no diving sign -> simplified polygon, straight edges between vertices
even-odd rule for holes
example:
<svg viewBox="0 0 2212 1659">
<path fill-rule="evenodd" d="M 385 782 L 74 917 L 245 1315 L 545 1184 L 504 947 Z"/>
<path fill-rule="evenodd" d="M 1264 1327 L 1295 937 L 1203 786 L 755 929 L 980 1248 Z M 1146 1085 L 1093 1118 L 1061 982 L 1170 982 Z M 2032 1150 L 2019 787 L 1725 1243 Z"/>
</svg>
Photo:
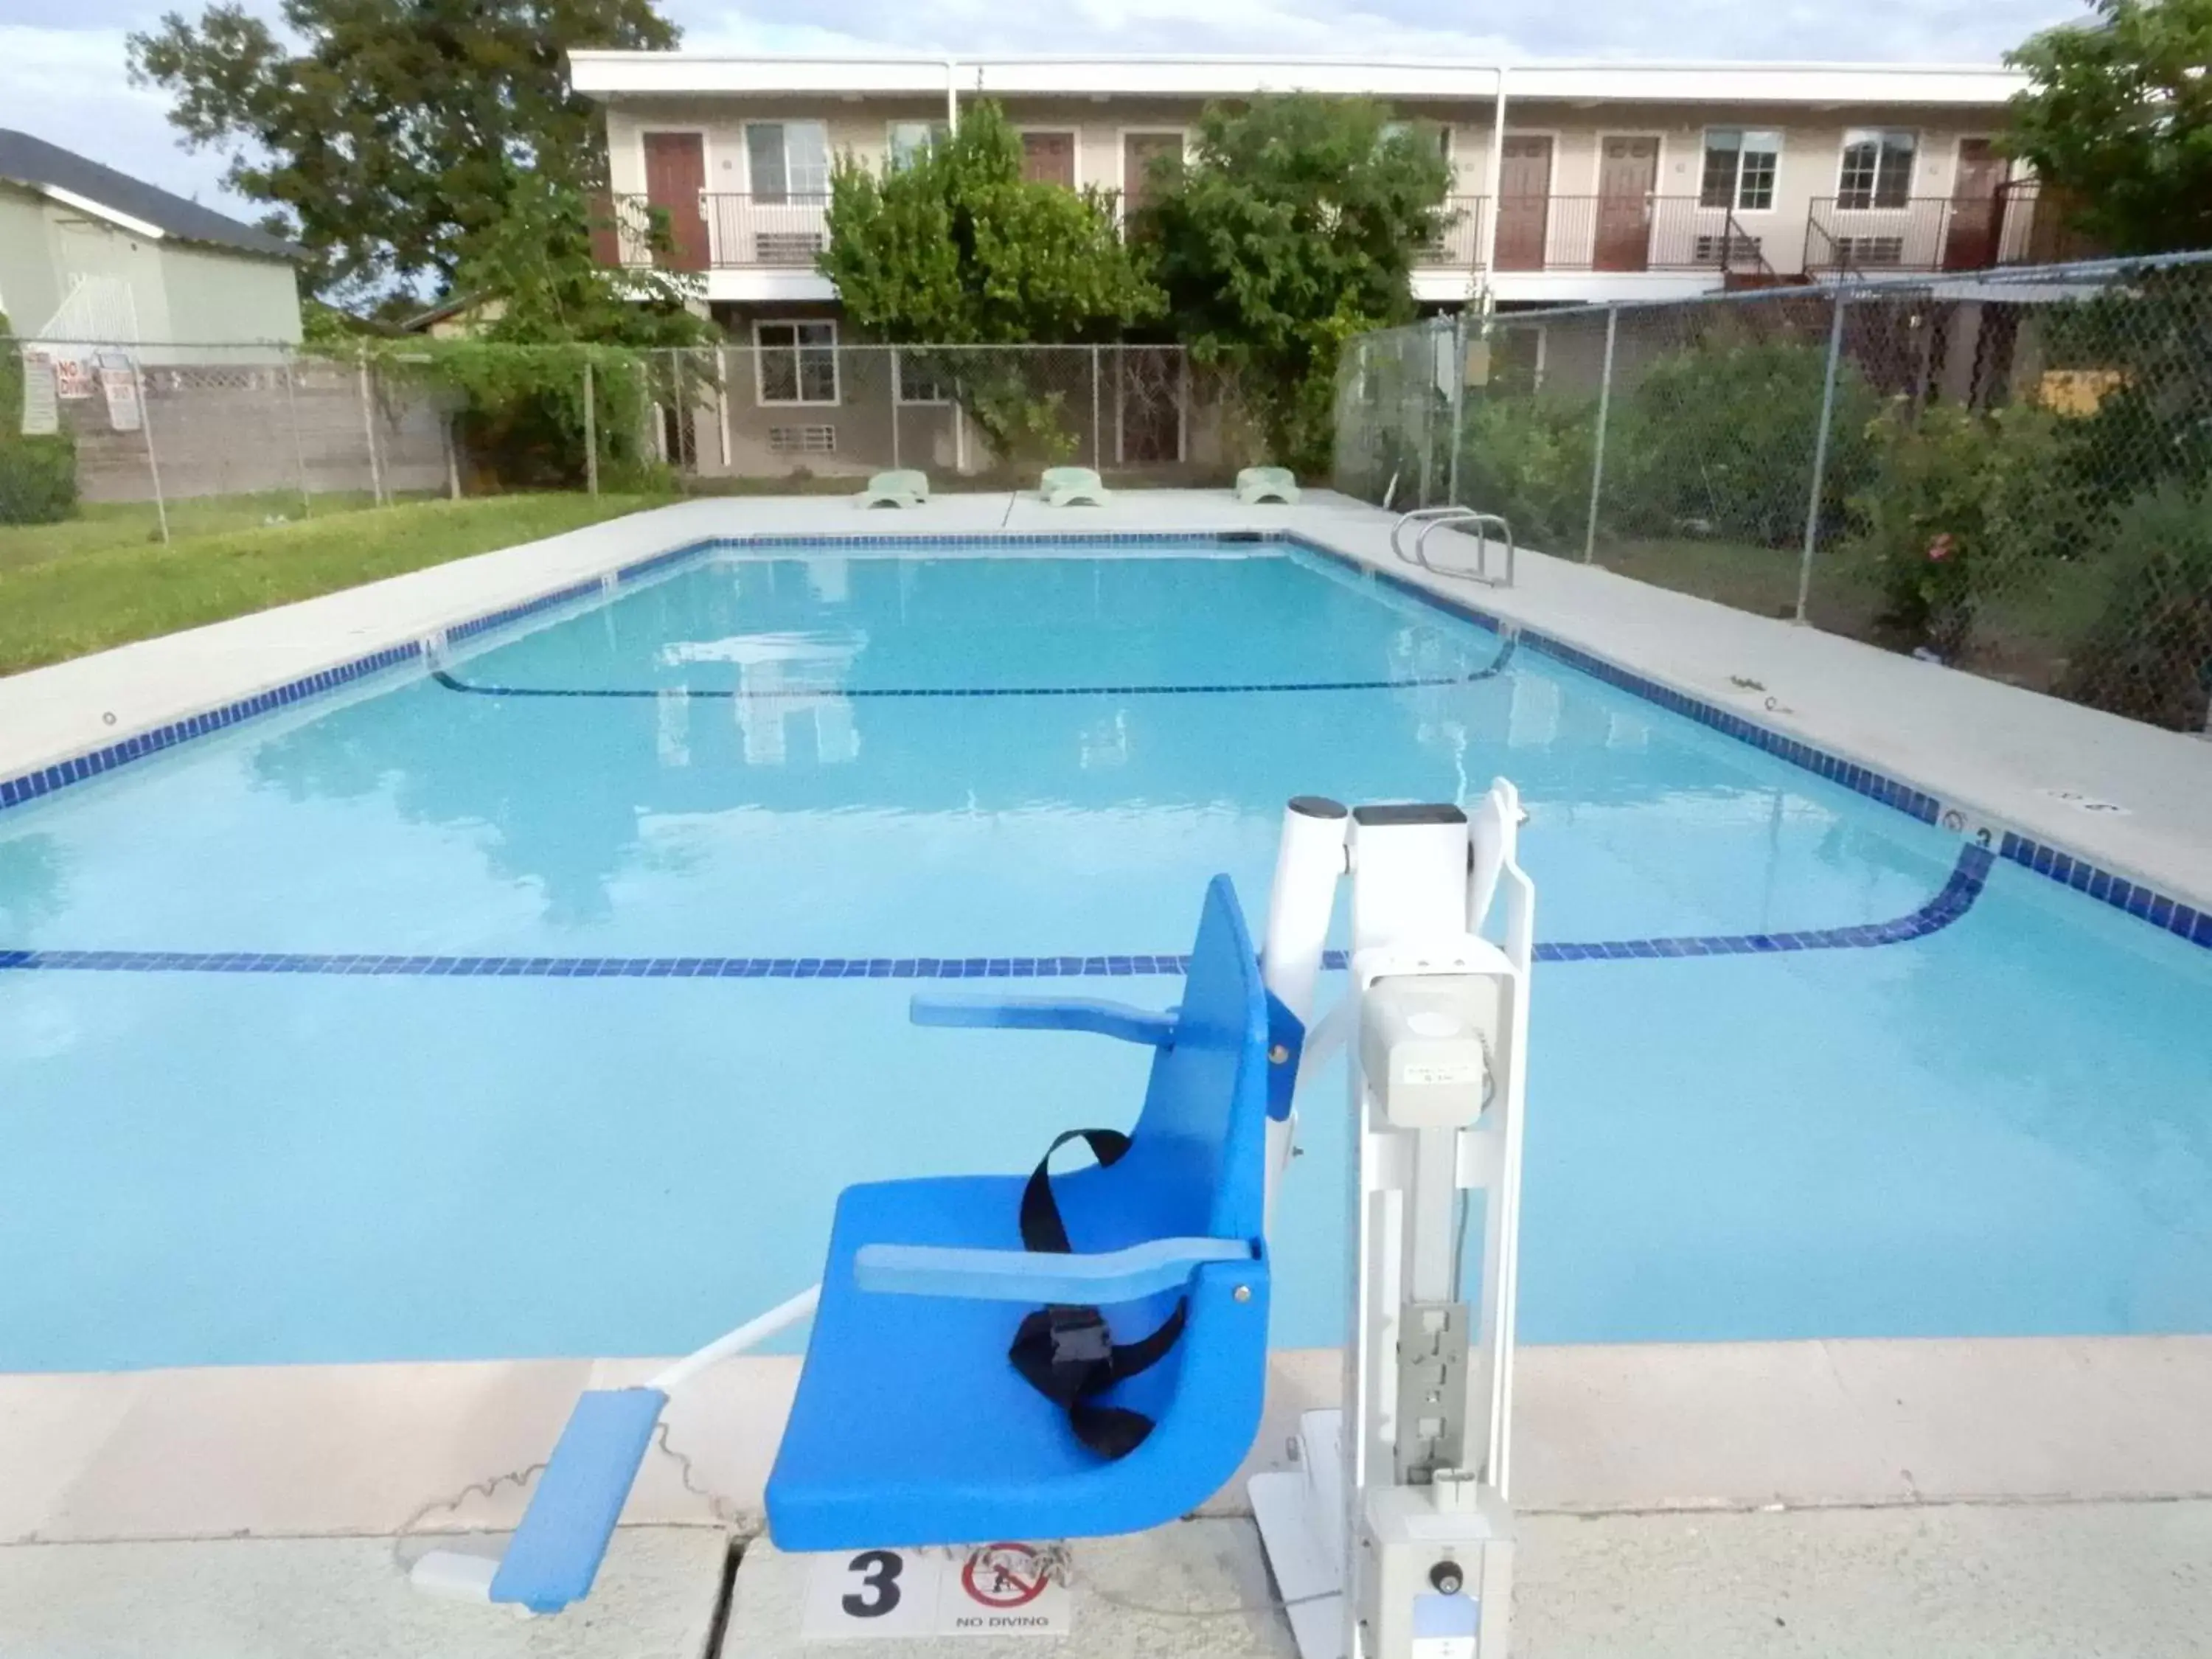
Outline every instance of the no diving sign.
<svg viewBox="0 0 2212 1659">
<path fill-rule="evenodd" d="M 1025 1543 L 1003 1542 L 967 1550 L 880 1549 L 813 1558 L 801 1635 L 809 1641 L 974 1635 L 1066 1635 L 1070 1625 L 1070 1596 L 1049 1550 Z"/>
</svg>

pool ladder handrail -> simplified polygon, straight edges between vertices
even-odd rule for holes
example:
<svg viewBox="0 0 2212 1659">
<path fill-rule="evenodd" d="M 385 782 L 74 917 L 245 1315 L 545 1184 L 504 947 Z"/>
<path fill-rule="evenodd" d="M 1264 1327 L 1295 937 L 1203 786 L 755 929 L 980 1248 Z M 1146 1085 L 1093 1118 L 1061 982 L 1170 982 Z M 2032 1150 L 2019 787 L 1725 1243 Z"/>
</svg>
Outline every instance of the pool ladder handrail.
<svg viewBox="0 0 2212 1659">
<path fill-rule="evenodd" d="M 1495 586 L 1514 586 L 1517 550 L 1510 524 L 1503 516 L 1457 504 L 1413 509 L 1402 514 L 1393 525 L 1389 538 L 1393 553 L 1402 562 L 1416 564 L 1433 574 Z M 1443 527 L 1462 528 L 1473 526 L 1478 543 L 1477 567 L 1472 571 L 1436 567 L 1425 556 L 1425 544 L 1430 535 Z M 1503 578 L 1489 574 L 1490 529 L 1493 526 L 1501 534 L 1505 551 Z M 1402 539 L 1402 532 L 1416 523 L 1421 526 L 1409 552 Z"/>
</svg>

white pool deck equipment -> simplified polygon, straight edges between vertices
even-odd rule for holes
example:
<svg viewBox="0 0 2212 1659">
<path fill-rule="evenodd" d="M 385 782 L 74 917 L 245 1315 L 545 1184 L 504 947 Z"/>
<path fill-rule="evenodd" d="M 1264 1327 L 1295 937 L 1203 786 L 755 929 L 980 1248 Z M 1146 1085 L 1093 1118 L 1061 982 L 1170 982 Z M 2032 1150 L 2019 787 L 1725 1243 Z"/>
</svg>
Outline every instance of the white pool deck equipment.
<svg viewBox="0 0 2212 1659">
<path fill-rule="evenodd" d="M 1345 1404 L 1302 1419 L 1294 1471 L 1255 1474 L 1248 1483 L 1255 1515 L 1302 1659 L 1504 1659 L 1509 1651 L 1513 1531 L 1507 1491 L 1534 887 L 1517 861 L 1520 799 L 1501 778 L 1469 813 L 1455 804 L 1346 807 L 1314 796 L 1287 806 L 1258 968 L 1225 878 L 1214 882 L 1180 1011 L 1166 1015 L 1087 1000 L 916 997 L 921 1023 L 1085 1031 L 1155 1047 L 1154 1077 L 1133 1136 L 1093 1146 L 1103 1167 L 1125 1158 L 1181 1185 L 1212 1173 L 1217 1228 L 1239 1186 L 1257 1195 L 1264 1227 L 1283 1224 L 1277 1185 L 1293 1153 L 1299 1088 L 1340 1048 L 1346 1052 L 1354 1139 Z M 1024 1250 L 870 1243 L 829 1263 L 830 1306 L 887 1294 L 1040 1304 L 1054 1370 L 1093 1328 L 1115 1361 L 1158 1340 L 1122 1345 L 1098 1313 L 1174 1292 L 1166 1343 L 1128 1375 L 1181 1346 L 1184 1376 L 1132 1443 L 1106 1444 L 1079 1401 L 1123 1380 L 1110 1370 L 1056 1407 L 1050 1395 L 996 1419 L 995 1441 L 1078 1435 L 1097 1463 L 1064 1485 L 1066 1500 L 1011 1512 L 1051 1518 L 1056 1534 L 1029 1548 L 1172 1520 L 1182 1501 L 1106 1502 L 1115 1483 L 1142 1492 L 1174 1472 L 1134 1455 L 1152 1440 L 1205 1456 L 1180 1419 L 1195 1418 L 1213 1456 L 1241 1462 L 1261 1422 L 1256 1377 L 1243 1412 L 1203 1351 L 1230 1349 L 1231 1367 L 1265 1370 L 1264 1300 L 1240 1281 L 1232 1296 L 1255 1316 L 1240 1329 L 1208 1312 L 1209 1276 L 1264 1281 L 1266 1253 L 1235 1236 L 1161 1237 L 1103 1251 L 1069 1249 L 1042 1162 L 1022 1196 Z M 823 1308 L 820 1285 L 747 1322 L 637 1388 L 588 1390 L 579 1400 L 502 1556 L 434 1548 L 416 1559 L 409 1576 L 424 1591 L 553 1614 L 588 1595 L 663 1409 L 674 1390 Z M 975 1496 L 983 1469 L 916 1479 L 896 1467 L 897 1448 L 836 1490 L 846 1512 L 834 1551 L 875 1584 L 915 1547 L 991 1547 L 1001 1528 Z M 1315 995 L 1337 889 L 1350 879 L 1352 985 L 1317 1024 Z M 824 1530 L 781 1459 L 769 1493 L 771 1534 L 825 1550 Z M 909 1343 L 893 1362 L 908 1380 L 931 1368 L 999 1371 L 1007 1363 L 996 1346 Z M 885 1366 L 882 1346 L 828 1342 L 811 1346 L 805 1368 Z M 1476 1294 L 1465 1283 L 1473 1195 L 1483 1199 Z M 1223 1110 L 1187 1099 L 1226 1085 L 1235 1100 Z M 1220 1126 L 1218 1148 L 1193 1148 L 1194 1126 Z M 1483 936 L 1500 898 L 1502 941 Z M 1242 1049 L 1232 1070 L 1207 1058 Z"/>
<path fill-rule="evenodd" d="M 2211 1337 L 2149 1337 L 1832 1340 L 1525 1349 L 1519 1356 L 1512 1446 L 1519 1632 L 1528 1651 L 1711 1656 L 1775 1651 L 1784 1626 L 1805 1652 L 2193 1652 L 2212 1602 Z M 717 1626 L 724 1530 L 750 1535 L 797 1362 L 744 1356 L 673 1395 L 585 1622 L 498 1623 L 362 1570 L 393 1558 L 392 1534 L 512 1528 L 523 1491 L 466 1487 L 543 1458 L 580 1389 L 646 1382 L 666 1363 L 644 1359 L 315 1365 L 0 1377 L 0 1650 L 85 1656 L 140 1650 L 234 1656 L 274 1619 L 300 1639 L 272 1651 L 699 1654 Z M 1927 789 L 1946 803 L 2202 906 L 2212 903 L 2212 744 L 1522 550 L 1515 586 L 1473 597 L 1501 621 L 1535 627 L 1680 691 Z M 13 776 L 710 536 L 1287 529 L 1419 585 L 1469 598 L 1464 584 L 1406 568 L 1389 553 L 1388 515 L 1318 489 L 1294 507 L 1240 506 L 1224 491 L 1124 492 L 1077 522 L 1016 496 L 950 496 L 859 522 L 847 500 L 700 500 L 0 680 L 0 776 Z M 1063 1652 L 1287 1653 L 1287 1629 L 1248 1605 L 1267 1590 L 1243 1495 L 1249 1474 L 1301 1472 L 1284 1454 L 1306 1413 L 1340 1405 L 1342 1356 L 1334 1349 L 1273 1355 L 1265 1420 L 1252 1459 L 1194 1523 L 1085 1551 L 1081 1596 L 1114 1596 L 1128 1645 L 1070 1638 Z M 795 1561 L 756 1539 L 738 1573 L 722 1653 L 779 1653 L 795 1638 Z M 1442 563 L 1454 532 L 1427 544 Z"/>
</svg>

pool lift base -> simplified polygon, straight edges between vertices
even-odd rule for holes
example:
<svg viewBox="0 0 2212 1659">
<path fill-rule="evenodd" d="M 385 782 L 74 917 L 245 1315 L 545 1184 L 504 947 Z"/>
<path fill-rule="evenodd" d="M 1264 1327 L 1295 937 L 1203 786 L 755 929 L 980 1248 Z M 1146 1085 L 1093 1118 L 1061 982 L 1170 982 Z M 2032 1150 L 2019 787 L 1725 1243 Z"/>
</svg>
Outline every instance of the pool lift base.
<svg viewBox="0 0 2212 1659">
<path fill-rule="evenodd" d="M 1066 1538 L 1141 1528 L 1188 1511 L 1194 1474 L 1210 1486 L 1246 1454 L 1257 1427 L 1266 1334 L 1226 1310 L 1265 1311 L 1267 1231 L 1295 1133 L 1294 1100 L 1339 1048 L 1346 1049 L 1357 1153 L 1352 1161 L 1352 1340 L 1346 1346 L 1343 1410 L 1305 1413 L 1294 1445 L 1295 1468 L 1252 1476 L 1247 1491 L 1302 1659 L 1506 1659 L 1514 1540 L 1508 1492 L 1524 1066 L 1534 890 L 1515 857 L 1522 813 L 1513 786 L 1500 779 L 1470 813 L 1451 805 L 1358 807 L 1300 797 L 1286 811 L 1259 972 L 1225 878 L 1211 890 L 1180 1012 L 1165 1016 L 1087 1001 L 915 999 L 921 1023 L 1085 1030 L 1155 1048 L 1154 1080 L 1128 1153 L 1091 1172 L 1093 1194 L 1139 1158 L 1156 1109 L 1166 1158 L 1208 1079 L 1233 1080 L 1217 1204 L 1253 1217 L 1261 1237 L 1239 1245 L 1241 1221 L 1194 1237 L 1149 1237 L 1119 1249 L 1062 1253 L 866 1242 L 843 1256 L 845 1201 L 826 1280 L 669 1368 L 645 1388 L 590 1391 L 580 1400 L 503 1559 L 432 1550 L 410 1574 L 427 1591 L 552 1613 L 587 1594 L 670 1392 L 702 1371 L 819 1311 L 807 1366 L 839 1362 L 836 1321 L 855 1316 L 855 1296 L 950 1299 L 954 1319 L 980 1302 L 1127 1304 L 1173 1292 L 1188 1297 L 1192 1327 L 1159 1424 L 1133 1452 L 1082 1475 L 1065 1501 L 1017 1477 L 988 1509 L 989 1481 L 873 1486 L 855 1430 L 793 1449 L 807 1376 L 768 1493 L 771 1537 L 792 1549 L 975 1543 L 1024 1534 L 997 1521 L 1016 1512 Z M 1317 1024 L 1313 1004 L 1340 881 L 1351 878 L 1352 988 Z M 1464 1294 L 1465 1219 L 1482 1195 L 1479 1290 Z M 978 1352 L 963 1382 L 997 1387 L 1006 1358 Z M 1000 1433 L 974 1455 L 1018 1459 L 1022 1448 Z M 1482 936 L 1495 901 L 1501 901 L 1503 945 Z M 820 1501 L 856 1492 L 854 1516 Z"/>
</svg>

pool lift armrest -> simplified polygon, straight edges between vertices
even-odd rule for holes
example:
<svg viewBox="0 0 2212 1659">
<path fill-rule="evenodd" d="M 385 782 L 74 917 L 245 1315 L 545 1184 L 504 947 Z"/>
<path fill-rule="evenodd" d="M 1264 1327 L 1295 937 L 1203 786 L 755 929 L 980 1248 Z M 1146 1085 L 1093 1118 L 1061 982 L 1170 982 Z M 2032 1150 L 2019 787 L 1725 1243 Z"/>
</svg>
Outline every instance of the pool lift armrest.
<svg viewBox="0 0 2212 1659">
<path fill-rule="evenodd" d="M 865 1292 L 1006 1301 L 1033 1304 L 1109 1305 L 1137 1300 L 1185 1285 L 1196 1267 L 1208 1263 L 1251 1261 L 1253 1248 L 1245 1241 L 1194 1237 L 1156 1238 L 1111 1252 L 1058 1253 L 885 1244 L 864 1245 L 854 1254 L 854 1282 Z"/>
</svg>

